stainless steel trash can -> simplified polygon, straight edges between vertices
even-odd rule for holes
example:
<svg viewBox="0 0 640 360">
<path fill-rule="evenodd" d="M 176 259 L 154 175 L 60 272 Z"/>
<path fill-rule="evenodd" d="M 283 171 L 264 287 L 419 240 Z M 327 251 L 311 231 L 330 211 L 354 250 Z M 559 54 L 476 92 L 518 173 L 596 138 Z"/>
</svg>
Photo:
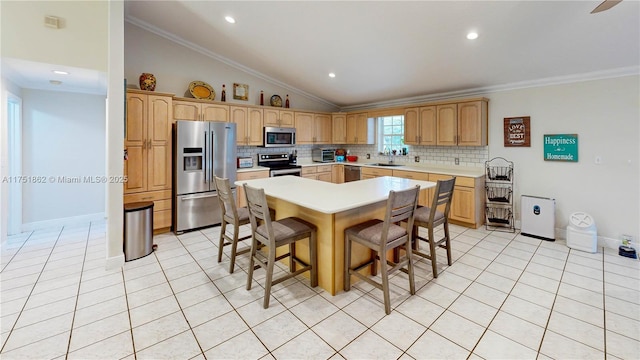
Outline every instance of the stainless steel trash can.
<svg viewBox="0 0 640 360">
<path fill-rule="evenodd" d="M 125 261 L 131 261 L 149 255 L 153 250 L 153 209 L 154 203 L 150 201 L 144 202 L 130 203 L 124 205 L 124 247 Z"/>
</svg>

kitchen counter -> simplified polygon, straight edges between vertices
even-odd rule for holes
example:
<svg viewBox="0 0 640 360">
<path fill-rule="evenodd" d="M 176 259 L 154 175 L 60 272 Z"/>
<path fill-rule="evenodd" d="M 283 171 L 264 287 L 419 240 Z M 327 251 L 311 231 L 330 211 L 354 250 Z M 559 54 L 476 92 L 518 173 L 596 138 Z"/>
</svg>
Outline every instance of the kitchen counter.
<svg viewBox="0 0 640 360">
<path fill-rule="evenodd" d="M 267 196 L 269 207 L 275 210 L 276 219 L 294 216 L 301 218 L 317 226 L 318 279 L 319 286 L 334 295 L 343 289 L 344 273 L 344 230 L 353 225 L 372 219 L 384 219 L 389 190 L 400 190 L 419 185 L 423 193 L 436 185 L 432 182 L 390 177 L 382 177 L 341 184 L 328 183 L 294 176 L 282 176 L 282 177 L 235 181 L 236 185 L 240 186 L 244 183 L 264 189 Z M 353 263 L 363 263 L 372 256 L 370 250 L 363 247 L 355 247 L 352 252 Z M 307 254 L 308 240 L 296 244 L 297 252 L 303 261 L 308 261 Z M 277 255 L 284 253 L 286 249 L 278 249 Z"/>
<path fill-rule="evenodd" d="M 302 166 L 332 165 L 336 164 L 357 166 L 382 168 L 394 170 L 400 170 L 422 172 L 447 175 L 469 177 L 476 178 L 485 176 L 485 171 L 484 167 L 471 167 L 457 166 L 435 165 L 407 162 L 397 162 L 398 166 L 380 166 L 372 165 L 372 163 L 379 162 L 387 162 L 373 159 L 369 159 L 367 160 L 360 160 L 356 162 L 325 162 L 327 163 L 313 162 L 310 160 L 299 160 L 297 164 Z"/>
</svg>

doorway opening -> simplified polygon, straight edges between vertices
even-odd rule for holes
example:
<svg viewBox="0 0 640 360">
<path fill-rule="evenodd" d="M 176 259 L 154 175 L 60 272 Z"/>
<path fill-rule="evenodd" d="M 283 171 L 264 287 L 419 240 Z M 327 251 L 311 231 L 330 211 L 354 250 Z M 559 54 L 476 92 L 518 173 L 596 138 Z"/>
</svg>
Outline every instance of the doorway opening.
<svg viewBox="0 0 640 360">
<path fill-rule="evenodd" d="M 22 134 L 22 99 L 8 92 L 7 97 L 8 153 L 8 202 L 7 235 L 13 235 L 22 232 Z"/>
</svg>

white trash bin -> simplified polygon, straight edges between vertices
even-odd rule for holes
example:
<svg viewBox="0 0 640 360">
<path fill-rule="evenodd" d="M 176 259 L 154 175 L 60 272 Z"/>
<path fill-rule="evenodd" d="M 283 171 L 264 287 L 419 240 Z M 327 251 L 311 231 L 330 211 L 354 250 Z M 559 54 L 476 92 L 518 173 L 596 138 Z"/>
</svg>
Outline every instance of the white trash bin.
<svg viewBox="0 0 640 360">
<path fill-rule="evenodd" d="M 584 212 L 576 212 L 570 215 L 569 223 L 567 227 L 567 246 L 573 249 L 579 250 L 592 253 L 597 253 L 597 231 L 595 223 L 592 217 L 588 214 Z"/>
</svg>

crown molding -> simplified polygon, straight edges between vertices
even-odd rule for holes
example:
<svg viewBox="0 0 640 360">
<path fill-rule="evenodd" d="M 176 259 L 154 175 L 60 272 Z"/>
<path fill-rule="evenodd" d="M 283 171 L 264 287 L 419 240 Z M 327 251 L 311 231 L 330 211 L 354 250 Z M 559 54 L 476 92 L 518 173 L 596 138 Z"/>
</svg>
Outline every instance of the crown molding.
<svg viewBox="0 0 640 360">
<path fill-rule="evenodd" d="M 340 110 L 346 112 L 398 106 L 417 104 L 428 102 L 445 100 L 457 98 L 484 96 L 491 93 L 538 87 L 557 85 L 629 76 L 640 75 L 640 66 L 632 66 L 600 71 L 564 76 L 546 78 L 493 86 L 482 87 L 427 95 L 397 99 L 385 101 L 363 104 L 342 107 Z"/>
<path fill-rule="evenodd" d="M 270 83 L 301 95 L 309 99 L 338 109 L 339 106 L 326 100 L 277 80 L 255 70 L 209 50 L 203 47 L 163 30 L 133 16 L 127 15 L 124 20 L 131 24 L 185 47 L 218 61 Z"/>
</svg>

